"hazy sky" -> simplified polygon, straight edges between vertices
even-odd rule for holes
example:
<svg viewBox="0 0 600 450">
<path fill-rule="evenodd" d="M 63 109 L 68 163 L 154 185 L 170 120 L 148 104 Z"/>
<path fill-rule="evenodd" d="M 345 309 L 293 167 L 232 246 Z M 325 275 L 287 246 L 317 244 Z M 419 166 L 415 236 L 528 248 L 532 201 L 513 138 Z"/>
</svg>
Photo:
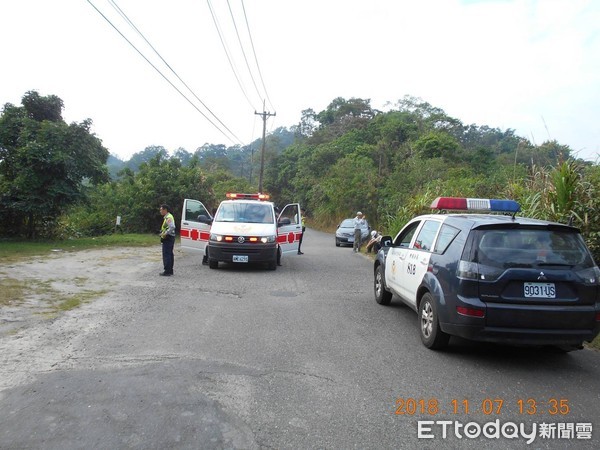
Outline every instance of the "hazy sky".
<svg viewBox="0 0 600 450">
<path fill-rule="evenodd" d="M 126 159 L 150 145 L 161 145 L 171 152 L 181 147 L 191 152 L 203 144 L 246 144 L 262 135 L 262 119 L 254 113 L 264 110 L 277 115 L 267 120 L 267 130 L 297 124 L 304 109 L 324 110 L 335 97 L 371 99 L 371 106 L 385 111 L 385 104 L 410 95 L 420 98 L 465 123 L 510 129 L 538 145 L 551 138 L 571 147 L 579 157 L 596 161 L 600 150 L 600 1 L 588 0 L 212 0 L 0 0 L 0 34 L 2 65 L 0 72 L 0 103 L 19 104 L 24 92 L 35 89 L 42 95 L 58 95 L 65 103 L 63 115 L 68 122 L 93 119 L 93 131 L 113 154 Z M 163 75 L 156 71 L 94 8 L 93 4 Z M 120 9 L 177 75 L 172 72 L 125 19 Z M 186 99 L 165 80 L 165 76 L 185 95 Z"/>
</svg>

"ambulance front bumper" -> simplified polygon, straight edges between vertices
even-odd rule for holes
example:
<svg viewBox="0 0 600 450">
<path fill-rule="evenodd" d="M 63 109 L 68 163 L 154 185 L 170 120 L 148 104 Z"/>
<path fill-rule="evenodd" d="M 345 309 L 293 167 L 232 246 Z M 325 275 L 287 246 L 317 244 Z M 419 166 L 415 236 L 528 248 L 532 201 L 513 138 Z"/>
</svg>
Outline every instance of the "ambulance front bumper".
<svg viewBox="0 0 600 450">
<path fill-rule="evenodd" d="M 277 243 L 271 243 L 264 244 L 260 243 L 246 243 L 242 244 L 236 243 L 220 243 L 210 242 L 208 245 L 208 251 L 209 259 L 221 262 L 252 263 L 257 263 L 274 262 L 277 258 Z"/>
</svg>

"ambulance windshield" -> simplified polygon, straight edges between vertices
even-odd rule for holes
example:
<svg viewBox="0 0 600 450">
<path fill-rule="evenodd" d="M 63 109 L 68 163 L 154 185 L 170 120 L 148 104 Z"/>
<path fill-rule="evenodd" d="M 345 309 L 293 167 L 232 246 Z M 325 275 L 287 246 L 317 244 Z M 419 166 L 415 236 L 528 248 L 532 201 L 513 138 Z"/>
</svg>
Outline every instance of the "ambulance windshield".
<svg viewBox="0 0 600 450">
<path fill-rule="evenodd" d="M 248 203 L 235 201 L 235 202 L 222 203 L 214 219 L 215 222 L 227 222 L 250 223 L 261 223 L 270 224 L 274 223 L 274 215 L 273 210 L 270 204 L 256 202 Z"/>
</svg>

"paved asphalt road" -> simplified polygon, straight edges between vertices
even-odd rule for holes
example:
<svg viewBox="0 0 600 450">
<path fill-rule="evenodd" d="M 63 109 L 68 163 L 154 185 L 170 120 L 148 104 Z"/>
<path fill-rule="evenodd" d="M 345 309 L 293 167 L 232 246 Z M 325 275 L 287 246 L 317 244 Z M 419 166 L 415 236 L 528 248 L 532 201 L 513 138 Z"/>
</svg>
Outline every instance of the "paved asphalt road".
<svg viewBox="0 0 600 450">
<path fill-rule="evenodd" d="M 287 448 L 292 449 L 315 448 L 600 448 L 600 352 L 585 350 L 564 355 L 539 350 L 502 347 L 453 340 L 445 353 L 426 350 L 419 341 L 416 314 L 395 300 L 387 307 L 376 305 L 372 294 L 372 260 L 347 248 L 335 248 L 333 235 L 307 230 L 302 256 L 285 257 L 276 272 L 247 267 L 225 267 L 212 271 L 195 255 L 177 253 L 174 278 L 158 277 L 159 265 L 145 268 L 137 282 L 115 293 L 117 301 L 88 306 L 102 326 L 82 326 L 80 333 L 68 341 L 68 355 L 49 370 L 32 374 L 33 382 L 0 392 L 0 449 L 41 448 L 46 449 Z M 528 433 L 537 426 L 537 436 L 531 446 L 510 427 L 511 421 Z M 421 434 L 435 437 L 418 440 L 419 421 L 451 421 L 444 439 L 442 424 L 421 424 Z M 480 437 L 457 437 L 454 426 L 473 422 L 467 432 Z M 545 427 L 556 437 L 541 438 L 542 423 L 559 424 Z M 592 423 L 591 439 L 585 439 L 586 423 Z"/>
</svg>

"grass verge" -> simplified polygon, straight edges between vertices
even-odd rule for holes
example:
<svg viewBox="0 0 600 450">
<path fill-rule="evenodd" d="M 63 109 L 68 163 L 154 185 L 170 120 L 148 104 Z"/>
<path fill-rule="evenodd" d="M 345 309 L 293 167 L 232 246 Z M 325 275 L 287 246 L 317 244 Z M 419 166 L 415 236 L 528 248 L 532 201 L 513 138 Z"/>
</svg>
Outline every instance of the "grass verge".
<svg viewBox="0 0 600 450">
<path fill-rule="evenodd" d="M 51 309 L 42 314 L 53 316 L 57 313 L 72 310 L 92 300 L 105 294 L 110 291 L 105 289 L 99 290 L 85 290 L 77 293 L 66 295 L 59 292 L 51 286 L 52 281 L 45 281 L 43 282 L 30 280 L 26 281 L 5 277 L 0 280 L 0 306 L 19 305 L 24 301 L 27 294 L 31 295 L 40 296 L 47 302 Z M 82 283 L 83 278 L 75 279 L 76 284 Z"/>
<path fill-rule="evenodd" d="M 76 294 L 70 295 L 70 296 L 58 302 L 54 307 L 55 311 L 68 311 L 76 308 L 83 304 L 88 302 L 107 293 L 109 290 L 99 290 L 97 291 L 87 290 Z"/>
<path fill-rule="evenodd" d="M 33 256 L 44 256 L 53 251 L 59 250 L 66 251 L 74 251 L 116 246 L 125 247 L 135 247 L 155 245 L 159 242 L 157 235 L 143 234 L 116 234 L 91 238 L 82 238 L 57 241 L 23 241 L 3 240 L 0 249 L 0 260 L 4 264 L 18 262 Z"/>
<path fill-rule="evenodd" d="M 585 345 L 588 347 L 596 350 L 600 350 L 600 335 L 599 335 L 590 343 Z"/>
<path fill-rule="evenodd" d="M 27 285 L 25 281 L 3 276 L 0 280 L 0 306 L 6 306 L 10 304 L 15 301 L 20 301 L 23 299 L 26 288 L 27 290 Z"/>
</svg>

